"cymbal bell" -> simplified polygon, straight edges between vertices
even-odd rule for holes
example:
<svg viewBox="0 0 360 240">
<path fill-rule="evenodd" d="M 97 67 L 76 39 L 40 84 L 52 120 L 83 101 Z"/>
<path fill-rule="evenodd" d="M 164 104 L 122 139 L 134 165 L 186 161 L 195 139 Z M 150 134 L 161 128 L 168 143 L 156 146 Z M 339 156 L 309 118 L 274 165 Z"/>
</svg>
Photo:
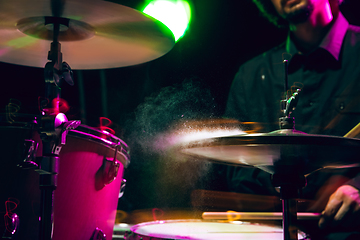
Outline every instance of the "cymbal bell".
<svg viewBox="0 0 360 240">
<path fill-rule="evenodd" d="M 58 39 L 61 45 L 61 50 L 64 60 L 74 69 L 98 69 L 124 67 L 151 61 L 169 52 L 175 44 L 173 33 L 163 24 L 155 19 L 134 9 L 118 4 L 97 0 L 66 0 L 60 17 L 53 17 L 49 0 L 36 0 L 32 1 L 20 0 L 0 1 L 0 61 L 15 64 L 36 67 L 44 67 L 48 61 L 47 56 L 50 49 L 50 44 L 53 39 L 53 22 L 60 22 L 60 31 Z"/>
</svg>

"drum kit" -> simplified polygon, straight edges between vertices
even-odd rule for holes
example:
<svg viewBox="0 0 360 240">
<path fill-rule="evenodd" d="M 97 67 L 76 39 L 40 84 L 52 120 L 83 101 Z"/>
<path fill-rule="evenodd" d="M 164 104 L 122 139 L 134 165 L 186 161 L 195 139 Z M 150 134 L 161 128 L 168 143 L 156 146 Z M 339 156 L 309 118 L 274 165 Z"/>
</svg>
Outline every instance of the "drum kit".
<svg viewBox="0 0 360 240">
<path fill-rule="evenodd" d="M 37 0 L 33 1 L 14 0 L 0 2 L 0 61 L 15 64 L 36 67 L 43 67 L 46 87 L 45 97 L 47 101 L 41 105 L 41 114 L 37 116 L 22 115 L 13 111 L 10 103 L 8 113 L 0 115 L 2 152 L 0 176 L 1 186 L 0 201 L 5 203 L 4 222 L 0 222 L 3 239 L 39 239 L 43 240 L 58 239 L 111 239 L 120 190 L 124 185 L 123 170 L 130 162 L 129 149 L 126 143 L 112 134 L 82 124 L 76 120 L 68 120 L 64 114 L 59 112 L 60 87 L 63 83 L 73 85 L 71 65 L 73 69 L 95 69 L 121 67 L 147 62 L 166 54 L 174 45 L 174 39 L 170 30 L 158 21 L 133 9 L 114 3 L 97 0 Z M 174 147 L 180 154 L 221 163 L 256 167 L 272 174 L 274 187 L 280 187 L 281 197 L 283 203 L 282 228 L 277 228 L 247 223 L 227 223 L 215 221 L 181 220 L 146 222 L 134 226 L 130 229 L 134 234 L 128 235 L 126 239 L 295 239 L 307 237 L 295 227 L 298 218 L 296 201 L 300 189 L 305 186 L 305 176 L 321 168 L 348 167 L 358 166 L 357 157 L 360 153 L 360 140 L 348 137 L 339 137 L 305 134 L 294 129 L 291 113 L 295 108 L 299 92 L 283 101 L 284 117 L 280 119 L 280 130 L 268 133 L 239 134 L 228 136 L 218 136 L 186 142 Z M 219 215 L 204 214 L 209 218 L 220 219 Z"/>
<path fill-rule="evenodd" d="M 118 199 L 124 186 L 123 172 L 130 160 L 129 149 L 126 143 L 110 133 L 83 125 L 77 120 L 68 120 L 65 114 L 61 113 L 61 86 L 66 83 L 73 86 L 72 69 L 99 69 L 121 67 L 144 63 L 164 55 L 174 46 L 174 37 L 171 31 L 162 23 L 140 12 L 126 6 L 99 0 L 31 0 L 0 1 L 0 61 L 13 64 L 44 68 L 45 92 L 39 107 L 41 114 L 37 115 L 20 114 L 15 103 L 11 102 L 6 106 L 7 112 L 1 115 L 1 141 L 3 149 L 0 174 L 1 178 L 0 201 L 5 204 L 4 221 L 0 223 L 0 229 L 3 239 L 107 239 L 111 239 L 116 213 Z"/>
</svg>

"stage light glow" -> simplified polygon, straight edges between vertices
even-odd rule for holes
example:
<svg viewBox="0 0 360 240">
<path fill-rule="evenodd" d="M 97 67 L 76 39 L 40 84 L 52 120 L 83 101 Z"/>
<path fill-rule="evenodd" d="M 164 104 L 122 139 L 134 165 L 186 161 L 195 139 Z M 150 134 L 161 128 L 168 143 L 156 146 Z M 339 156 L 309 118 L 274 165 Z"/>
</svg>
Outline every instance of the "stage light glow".
<svg viewBox="0 0 360 240">
<path fill-rule="evenodd" d="M 168 27 L 173 33 L 176 41 L 178 41 L 184 34 L 187 29 L 191 19 L 191 9 L 190 5 L 188 1 L 182 0 L 152 0 L 143 10 L 143 12 L 160 21 Z"/>
<path fill-rule="evenodd" d="M 26 37 L 22 37 L 8 41 L 7 44 L 9 46 L 17 49 L 25 47 L 31 45 L 37 41 L 37 39 L 30 36 L 24 36 Z"/>
</svg>

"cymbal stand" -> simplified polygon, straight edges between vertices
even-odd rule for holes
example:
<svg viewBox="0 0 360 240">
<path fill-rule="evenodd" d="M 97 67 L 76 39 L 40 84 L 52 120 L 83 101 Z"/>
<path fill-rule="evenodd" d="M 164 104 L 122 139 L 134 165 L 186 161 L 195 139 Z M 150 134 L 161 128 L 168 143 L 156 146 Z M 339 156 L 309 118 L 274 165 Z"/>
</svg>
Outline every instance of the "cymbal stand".
<svg viewBox="0 0 360 240">
<path fill-rule="evenodd" d="M 298 240 L 297 217 L 297 199 L 302 188 L 306 186 L 306 181 L 305 176 L 297 173 L 299 166 L 275 166 L 275 172 L 272 176 L 272 180 L 274 187 L 280 187 L 280 197 L 282 201 L 283 223 L 283 230 L 284 240 Z"/>
<path fill-rule="evenodd" d="M 80 120 L 69 121 L 64 113 L 59 113 L 60 96 L 62 83 L 65 81 L 73 86 L 72 73 L 70 67 L 66 62 L 62 62 L 61 44 L 57 41 L 60 29 L 60 24 L 63 24 L 62 18 L 54 17 L 52 18 L 47 18 L 45 24 L 52 24 L 54 36 L 51 44 L 51 48 L 48 54 L 48 60 L 51 60 L 45 66 L 44 75 L 46 88 L 45 93 L 46 102 L 41 105 L 42 114 L 40 121 L 39 133 L 43 143 L 43 153 L 39 160 L 40 164 L 40 168 L 36 170 L 40 176 L 41 202 L 40 201 L 41 213 L 39 231 L 39 240 L 51 240 L 53 235 L 53 206 L 54 192 L 57 186 L 57 177 L 59 169 L 59 165 L 60 159 L 59 155 L 62 147 L 66 141 L 66 136 L 69 130 L 73 129 L 80 125 Z"/>
<path fill-rule="evenodd" d="M 61 44 L 58 41 L 58 37 L 60 29 L 60 25 L 67 24 L 69 23 L 61 20 L 61 18 L 46 18 L 45 25 L 53 24 L 54 30 L 54 38 L 49 52 L 48 53 L 48 59 L 50 62 L 46 63 L 44 71 L 45 87 L 45 103 L 43 102 L 41 107 L 44 114 L 58 113 L 61 94 L 61 87 L 64 81 L 73 87 L 74 83 L 72 77 L 73 77 L 73 73 L 70 67 L 66 62 L 62 62 Z"/>
<path fill-rule="evenodd" d="M 283 165 L 280 162 L 292 162 L 284 158 L 284 156 L 292 156 L 294 155 L 282 152 L 278 161 L 274 165 L 275 170 L 272 176 L 272 182 L 275 187 L 280 187 L 280 197 L 282 201 L 283 223 L 283 228 L 284 240 L 298 240 L 297 221 L 297 199 L 302 188 L 306 186 L 306 180 L 304 175 L 300 174 L 302 169 L 301 166 Z M 279 118 L 279 126 L 281 130 L 292 132 L 295 132 L 295 119 L 291 115 L 295 109 L 299 99 L 300 88 L 290 97 L 288 91 L 288 61 L 284 59 L 285 80 L 284 87 L 285 95 L 285 99 L 281 101 L 281 109 L 284 116 Z"/>
</svg>

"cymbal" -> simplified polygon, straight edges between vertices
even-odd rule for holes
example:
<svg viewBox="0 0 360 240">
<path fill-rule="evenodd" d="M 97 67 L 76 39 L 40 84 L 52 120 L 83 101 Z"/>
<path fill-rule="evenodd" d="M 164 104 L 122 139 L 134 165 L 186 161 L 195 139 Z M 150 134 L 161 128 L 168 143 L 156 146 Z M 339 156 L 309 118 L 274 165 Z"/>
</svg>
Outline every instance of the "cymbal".
<svg viewBox="0 0 360 240">
<path fill-rule="evenodd" d="M 290 130 L 280 130 L 268 133 L 246 134 L 209 138 L 182 143 L 174 148 L 183 154 L 197 158 L 211 160 L 217 162 L 245 166 L 256 167 L 272 174 L 277 173 L 285 174 L 294 171 L 299 174 L 305 175 L 322 168 L 336 168 L 355 167 L 360 166 L 358 159 L 360 155 L 360 139 L 321 135 L 308 134 L 288 129 Z"/>
<path fill-rule="evenodd" d="M 170 51 L 175 43 L 173 34 L 164 24 L 149 16 L 136 10 L 119 4 L 98 0 L 66 0 L 60 17 L 53 17 L 49 0 L 36 0 L 32 1 L 22 0 L 0 1 L 0 61 L 15 64 L 36 67 L 44 67 L 48 61 L 47 56 L 50 49 L 50 44 L 53 40 L 53 33 L 52 24 L 47 24 L 57 21 L 61 22 L 59 37 L 63 59 L 74 69 L 95 69 L 114 68 L 135 65 L 156 59 Z"/>
</svg>

